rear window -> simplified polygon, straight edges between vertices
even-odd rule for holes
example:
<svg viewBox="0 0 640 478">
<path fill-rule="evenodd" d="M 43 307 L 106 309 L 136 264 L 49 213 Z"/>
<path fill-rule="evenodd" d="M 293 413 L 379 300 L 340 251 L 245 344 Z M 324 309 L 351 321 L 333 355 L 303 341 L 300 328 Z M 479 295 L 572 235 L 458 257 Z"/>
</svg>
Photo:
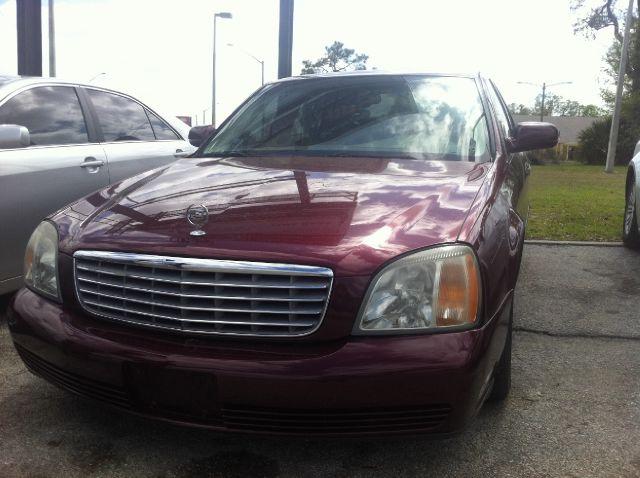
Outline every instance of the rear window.
<svg viewBox="0 0 640 478">
<path fill-rule="evenodd" d="M 136 102 L 123 96 L 93 89 L 88 89 L 87 92 L 96 111 L 105 142 L 134 141 L 155 141 L 155 136 L 144 108 Z"/>
<path fill-rule="evenodd" d="M 268 86 L 233 116 L 205 148 L 204 156 L 277 154 L 394 157 L 423 158 L 444 160 L 479 161 L 488 158 L 488 132 L 484 112 L 475 81 L 469 78 L 426 76 L 364 76 L 347 78 L 304 79 L 282 82 Z"/>
<path fill-rule="evenodd" d="M 146 110 L 147 115 L 151 123 L 156 139 L 161 140 L 176 140 L 180 139 L 177 134 L 173 131 L 169 125 L 165 123 L 162 119 L 150 111 Z"/>
</svg>

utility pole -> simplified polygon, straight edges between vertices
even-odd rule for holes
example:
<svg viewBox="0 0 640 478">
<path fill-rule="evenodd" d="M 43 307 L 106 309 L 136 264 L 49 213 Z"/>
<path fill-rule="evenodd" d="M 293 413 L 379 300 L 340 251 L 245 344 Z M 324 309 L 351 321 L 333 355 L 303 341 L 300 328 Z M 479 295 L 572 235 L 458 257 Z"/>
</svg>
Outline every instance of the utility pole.
<svg viewBox="0 0 640 478">
<path fill-rule="evenodd" d="M 48 30 L 49 42 L 49 77 L 56 77 L 56 61 L 55 38 L 55 30 L 54 7 L 54 0 L 48 0 L 48 22 L 49 26 Z"/>
<path fill-rule="evenodd" d="M 625 24 L 625 30 L 620 60 L 619 71 L 616 95 L 607 153 L 605 172 L 612 173 L 614 169 L 614 163 L 617 146 L 617 142 L 619 129 L 620 115 L 623 88 L 630 38 L 630 28 L 632 21 L 633 8 L 634 4 L 634 0 L 629 0 Z"/>
<path fill-rule="evenodd" d="M 284 78 L 292 75 L 292 54 L 293 18 L 294 0 L 280 0 L 279 25 L 279 44 L 278 67 L 278 78 Z"/>
<path fill-rule="evenodd" d="M 17 26 L 18 71 L 18 75 L 31 76 L 42 76 L 42 36 L 41 13 L 41 0 L 18 0 L 16 14 Z"/>
</svg>

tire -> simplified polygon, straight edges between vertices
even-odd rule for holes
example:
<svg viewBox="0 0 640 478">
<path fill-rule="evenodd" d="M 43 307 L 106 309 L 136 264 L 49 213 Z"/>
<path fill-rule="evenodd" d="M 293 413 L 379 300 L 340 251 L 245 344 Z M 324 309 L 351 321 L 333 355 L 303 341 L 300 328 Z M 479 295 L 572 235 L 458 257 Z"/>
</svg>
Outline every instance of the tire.
<svg viewBox="0 0 640 478">
<path fill-rule="evenodd" d="M 636 196 L 635 184 L 632 182 L 629 186 L 625 204 L 625 211 L 623 223 L 623 241 L 624 245 L 630 248 L 636 249 L 640 248 L 640 232 L 638 226 Z"/>
<path fill-rule="evenodd" d="M 492 390 L 488 398 L 489 401 L 498 402 L 504 401 L 508 397 L 511 386 L 511 369 L 512 347 L 513 310 L 514 310 L 512 299 L 507 336 L 503 351 L 494 371 L 494 381 Z"/>
</svg>

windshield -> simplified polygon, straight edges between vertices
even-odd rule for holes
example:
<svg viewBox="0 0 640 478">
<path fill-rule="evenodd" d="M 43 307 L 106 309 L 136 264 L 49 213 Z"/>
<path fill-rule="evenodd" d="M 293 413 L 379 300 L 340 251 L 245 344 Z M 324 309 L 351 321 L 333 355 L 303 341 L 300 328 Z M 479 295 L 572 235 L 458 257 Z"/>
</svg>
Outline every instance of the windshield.
<svg viewBox="0 0 640 478">
<path fill-rule="evenodd" d="M 204 156 L 284 155 L 356 156 L 474 161 L 485 160 L 488 155 L 488 133 L 483 109 L 475 81 L 469 78 L 422 76 L 381 76 L 370 76 L 300 79 L 268 85 L 231 118 L 204 149 Z"/>
</svg>

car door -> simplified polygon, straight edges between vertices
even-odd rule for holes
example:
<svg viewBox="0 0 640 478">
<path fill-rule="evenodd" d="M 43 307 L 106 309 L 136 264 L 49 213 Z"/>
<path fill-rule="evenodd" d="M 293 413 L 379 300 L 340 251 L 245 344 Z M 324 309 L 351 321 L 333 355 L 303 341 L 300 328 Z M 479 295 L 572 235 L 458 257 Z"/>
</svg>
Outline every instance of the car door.
<svg viewBox="0 0 640 478">
<path fill-rule="evenodd" d="M 500 134 L 498 140 L 503 157 L 498 160 L 496 166 L 499 166 L 501 182 L 499 190 L 493 205 L 498 212 L 495 217 L 499 224 L 495 229 L 499 231 L 494 239 L 495 243 L 499 243 L 505 245 L 507 249 L 502 257 L 508 257 L 509 265 L 507 269 L 514 284 L 518 274 L 523 249 L 529 210 L 529 202 L 528 193 L 529 183 L 528 179 L 531 169 L 527 155 L 523 153 L 514 153 L 508 152 L 507 144 L 514 135 L 516 126 L 511 117 L 507 107 L 494 84 L 490 81 L 485 81 L 485 88 Z"/>
<path fill-rule="evenodd" d="M 77 93 L 76 86 L 44 85 L 30 87 L 4 99 L 0 106 L 0 124 L 16 124 L 26 127 L 30 133 L 31 146 L 14 149 L 0 149 L 0 293 L 12 290 L 21 285 L 22 266 L 25 246 L 33 230 L 44 217 L 71 202 L 93 191 L 108 185 L 108 174 L 104 150 L 95 140 L 92 125 L 87 123 Z"/>
<path fill-rule="evenodd" d="M 91 103 L 109 165 L 110 181 L 115 182 L 147 170 L 167 164 L 191 153 L 187 143 L 160 117 L 142 104 L 127 96 L 99 89 L 85 88 L 86 94 Z"/>
</svg>

